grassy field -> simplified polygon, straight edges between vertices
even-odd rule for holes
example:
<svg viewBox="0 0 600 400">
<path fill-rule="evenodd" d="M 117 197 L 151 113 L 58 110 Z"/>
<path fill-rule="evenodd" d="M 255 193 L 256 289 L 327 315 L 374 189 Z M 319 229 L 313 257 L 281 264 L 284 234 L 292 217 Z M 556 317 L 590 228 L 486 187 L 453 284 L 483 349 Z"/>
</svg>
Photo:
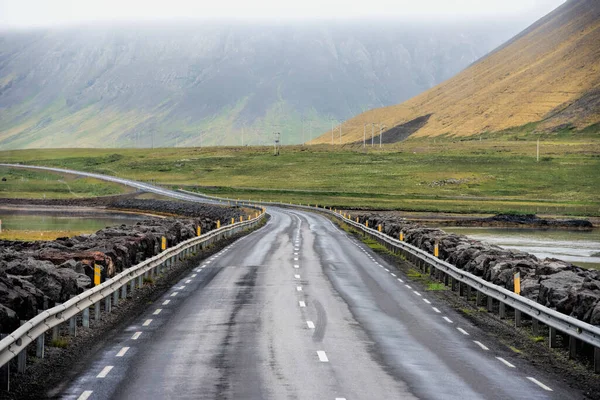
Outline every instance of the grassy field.
<svg viewBox="0 0 600 400">
<path fill-rule="evenodd" d="M 82 178 L 68 175 L 49 173 L 50 172 L 28 170 L 15 168 L 0 167 L 0 179 L 7 179 L 0 181 L 0 198 L 79 198 L 111 195 L 123 193 L 129 189 L 119 185 L 90 178 Z"/>
<path fill-rule="evenodd" d="M 270 148 L 262 147 L 227 148 L 85 149 L 25 150 L 0 152 L 0 161 L 25 163 L 70 168 L 108 174 L 167 185 L 197 187 L 203 192 L 234 197 L 327 205 L 341 207 L 457 212 L 510 212 L 577 215 L 600 215 L 600 139 L 596 135 L 568 136 L 551 137 L 541 142 L 540 161 L 536 162 L 536 143 L 528 137 L 491 137 L 481 140 L 447 138 L 417 139 L 380 148 L 313 146 L 284 147 L 280 156 L 274 157 Z M 18 193 L 28 193 L 23 188 Z"/>
</svg>

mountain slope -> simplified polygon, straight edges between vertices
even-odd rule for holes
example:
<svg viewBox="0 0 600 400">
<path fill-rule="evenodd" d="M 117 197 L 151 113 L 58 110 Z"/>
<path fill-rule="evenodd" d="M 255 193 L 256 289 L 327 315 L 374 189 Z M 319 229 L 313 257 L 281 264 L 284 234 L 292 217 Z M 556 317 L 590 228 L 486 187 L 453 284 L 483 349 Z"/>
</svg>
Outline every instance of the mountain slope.
<svg viewBox="0 0 600 400">
<path fill-rule="evenodd" d="M 390 105 L 407 99 L 448 78 L 496 46 L 516 31 L 516 26 L 500 24 L 495 28 L 486 24 L 439 26 L 399 23 L 316 22 L 308 24 L 189 24 L 180 26 L 153 24 L 126 26 L 104 26 L 0 33 L 0 148 L 55 147 L 162 146 L 212 144 L 242 144 L 242 134 L 246 144 L 271 142 L 273 132 L 281 131 L 284 144 L 302 142 L 330 127 L 330 119 L 343 120 L 370 108 Z"/>
<path fill-rule="evenodd" d="M 343 133 L 342 142 L 363 141 L 364 125 L 373 123 L 385 125 L 390 131 L 384 131 L 384 143 L 413 134 L 417 136 L 433 136 L 445 134 L 464 136 L 491 131 L 498 131 L 539 121 L 537 128 L 547 130 L 568 124 L 580 128 L 600 122 L 600 2 L 596 0 L 570 0 L 488 55 L 447 81 L 401 104 L 372 110 L 359 115 L 345 122 L 342 128 Z M 312 143 L 331 143 L 331 133 L 327 132 Z M 415 129 L 410 129 L 411 125 L 423 118 L 427 120 Z M 366 132 L 370 139 L 370 126 Z"/>
</svg>

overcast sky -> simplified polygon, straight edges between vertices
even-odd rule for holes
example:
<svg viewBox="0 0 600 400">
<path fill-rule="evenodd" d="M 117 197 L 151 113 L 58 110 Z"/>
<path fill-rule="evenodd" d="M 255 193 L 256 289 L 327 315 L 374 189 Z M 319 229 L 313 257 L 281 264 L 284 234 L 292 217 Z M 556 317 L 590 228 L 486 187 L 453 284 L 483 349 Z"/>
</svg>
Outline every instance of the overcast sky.
<svg viewBox="0 0 600 400">
<path fill-rule="evenodd" d="M 202 19 L 299 19 L 318 18 L 322 19 L 371 17 L 404 18 L 423 20 L 491 19 L 528 18 L 532 22 L 566 1 L 564 0 L 359 0 L 259 0 L 96 0 L 0 0 L 0 26 L 5 28 L 18 27 L 69 25 L 95 21 Z"/>
</svg>

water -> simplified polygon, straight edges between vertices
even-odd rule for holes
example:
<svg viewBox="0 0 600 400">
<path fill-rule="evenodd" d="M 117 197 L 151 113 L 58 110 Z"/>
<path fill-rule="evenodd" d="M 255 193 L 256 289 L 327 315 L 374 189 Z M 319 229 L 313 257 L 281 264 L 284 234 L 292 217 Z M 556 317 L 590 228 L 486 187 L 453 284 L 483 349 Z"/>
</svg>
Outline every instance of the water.
<svg viewBox="0 0 600 400">
<path fill-rule="evenodd" d="M 132 225 L 141 220 L 149 217 L 135 214 L 108 212 L 67 212 L 63 211 L 59 212 L 26 212 L 0 209 L 0 218 L 3 230 L 28 231 L 68 231 L 92 233 L 109 226 L 115 226 L 124 224 L 128 225 Z"/>
<path fill-rule="evenodd" d="M 465 235 L 475 239 L 509 249 L 514 249 L 533 254 L 539 258 L 555 258 L 570 262 L 581 267 L 600 269 L 600 229 L 588 231 L 549 230 L 505 228 L 475 227 L 438 227 L 447 232 Z"/>
</svg>

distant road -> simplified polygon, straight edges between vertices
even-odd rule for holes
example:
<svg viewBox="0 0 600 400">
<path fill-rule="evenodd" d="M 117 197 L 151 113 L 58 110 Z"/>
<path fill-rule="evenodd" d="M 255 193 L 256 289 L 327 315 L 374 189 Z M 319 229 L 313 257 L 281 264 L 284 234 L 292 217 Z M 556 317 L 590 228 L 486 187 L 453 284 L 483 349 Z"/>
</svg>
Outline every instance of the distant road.
<svg viewBox="0 0 600 400">
<path fill-rule="evenodd" d="M 336 227 L 324 216 L 307 212 L 269 207 L 270 220 L 265 227 L 238 241 L 199 265 L 149 308 L 136 322 L 113 337 L 75 380 L 68 385 L 61 397 L 76 399 L 372 399 L 579 399 L 583 395 L 570 389 L 558 379 L 534 368 L 444 304 L 432 298 L 361 243 Z M 196 197 L 123 179 L 65 170 L 48 169 L 104 179 L 184 200 L 204 201 Z"/>
</svg>

